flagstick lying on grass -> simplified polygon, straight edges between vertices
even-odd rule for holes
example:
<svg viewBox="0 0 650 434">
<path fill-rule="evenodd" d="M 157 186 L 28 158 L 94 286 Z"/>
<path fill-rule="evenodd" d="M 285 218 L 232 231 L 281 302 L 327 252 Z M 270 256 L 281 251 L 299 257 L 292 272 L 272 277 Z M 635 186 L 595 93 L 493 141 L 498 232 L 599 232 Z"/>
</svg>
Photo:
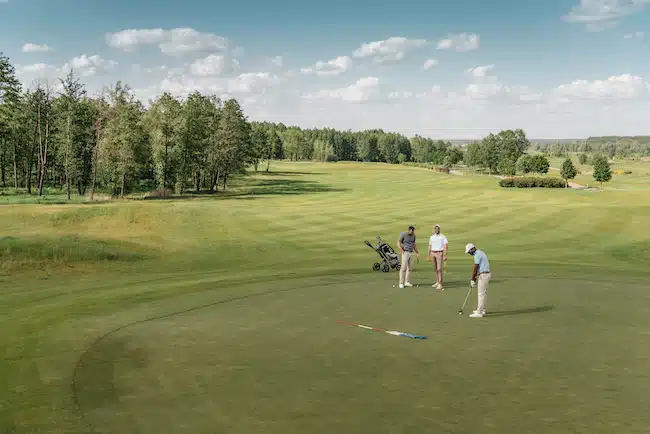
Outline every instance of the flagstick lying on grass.
<svg viewBox="0 0 650 434">
<path fill-rule="evenodd" d="M 415 339 L 427 339 L 427 336 L 415 335 L 415 334 L 396 331 L 389 331 L 382 329 L 367 326 L 360 324 L 342 321 L 338 321 L 339 323 L 354 326 L 373 331 L 381 332 L 397 336 L 401 336 L 410 338 Z"/>
</svg>

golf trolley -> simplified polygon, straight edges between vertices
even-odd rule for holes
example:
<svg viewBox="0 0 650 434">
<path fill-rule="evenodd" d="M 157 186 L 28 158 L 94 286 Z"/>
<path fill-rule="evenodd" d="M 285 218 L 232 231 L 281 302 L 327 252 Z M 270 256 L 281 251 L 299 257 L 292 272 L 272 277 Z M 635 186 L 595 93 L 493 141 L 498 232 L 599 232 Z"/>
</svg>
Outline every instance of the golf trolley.
<svg viewBox="0 0 650 434">
<path fill-rule="evenodd" d="M 382 259 L 381 262 L 374 263 L 373 270 L 376 271 L 388 272 L 392 269 L 396 269 L 399 271 L 401 267 L 398 254 L 393 250 L 391 246 L 387 244 L 377 235 L 377 244 L 374 248 L 368 240 L 364 241 L 370 248 L 377 252 Z"/>
</svg>

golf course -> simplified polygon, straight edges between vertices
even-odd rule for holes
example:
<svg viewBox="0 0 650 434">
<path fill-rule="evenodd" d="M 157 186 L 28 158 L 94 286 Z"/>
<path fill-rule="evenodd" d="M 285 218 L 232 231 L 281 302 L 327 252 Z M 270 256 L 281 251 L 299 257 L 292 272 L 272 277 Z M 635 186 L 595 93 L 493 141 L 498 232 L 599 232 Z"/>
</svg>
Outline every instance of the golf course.
<svg viewBox="0 0 650 434">
<path fill-rule="evenodd" d="M 191 433 L 266 434 L 513 433 L 647 433 L 650 420 L 646 402 L 650 393 L 650 294 L 648 290 L 650 243 L 650 184 L 639 170 L 649 170 L 639 162 L 628 189 L 621 174 L 602 190 L 501 188 L 493 176 L 457 176 L 396 164 L 344 162 L 330 163 L 274 161 L 268 173 L 262 170 L 233 178 L 224 193 L 163 200 L 47 201 L 32 203 L 3 199 L 0 211 L 2 273 L 0 277 L 1 347 L 0 433 Z M 372 265 L 381 258 L 363 242 L 380 236 L 397 251 L 397 237 L 413 224 L 422 256 L 413 266 L 412 288 L 398 289 L 398 271 L 374 271 Z M 463 248 L 470 241 L 489 256 L 492 275 L 485 319 L 467 317 L 476 306 L 476 290 L 472 291 L 463 315 L 457 315 L 469 288 L 473 261 Z M 437 222 L 450 242 L 444 292 L 433 289 L 435 274 L 426 259 L 427 240 Z M 344 325 L 342 321 L 427 336 L 424 341 Z"/>
</svg>

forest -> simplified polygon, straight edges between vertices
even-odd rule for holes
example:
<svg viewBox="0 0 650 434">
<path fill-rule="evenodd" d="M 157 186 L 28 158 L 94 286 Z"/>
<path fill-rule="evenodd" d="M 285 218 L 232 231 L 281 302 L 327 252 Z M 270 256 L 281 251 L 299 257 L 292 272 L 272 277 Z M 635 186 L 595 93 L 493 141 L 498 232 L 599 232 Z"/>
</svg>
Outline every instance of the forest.
<svg viewBox="0 0 650 434">
<path fill-rule="evenodd" d="M 91 97 L 73 69 L 55 83 L 37 82 L 27 88 L 20 83 L 10 59 L 0 53 L 0 186 L 42 196 L 48 187 L 66 191 L 68 199 L 74 194 L 92 196 L 98 191 L 121 197 L 135 191 L 158 191 L 162 194 L 193 192 L 216 192 L 227 189 L 228 180 L 249 169 L 269 171 L 273 160 L 353 161 L 398 163 L 422 163 L 449 168 L 459 163 L 493 173 L 514 174 L 521 163 L 520 158 L 528 148 L 560 156 L 570 152 L 599 152 L 614 156 L 650 153 L 650 142 L 633 138 L 627 141 L 594 139 L 570 143 L 531 144 L 523 130 L 505 130 L 464 146 L 416 135 L 412 137 L 382 130 L 342 131 L 331 128 L 306 129 L 277 123 L 249 121 L 236 99 L 223 100 L 196 92 L 179 99 L 165 92 L 146 104 L 136 98 L 128 85 L 120 82 L 105 88 L 99 96 Z"/>
</svg>

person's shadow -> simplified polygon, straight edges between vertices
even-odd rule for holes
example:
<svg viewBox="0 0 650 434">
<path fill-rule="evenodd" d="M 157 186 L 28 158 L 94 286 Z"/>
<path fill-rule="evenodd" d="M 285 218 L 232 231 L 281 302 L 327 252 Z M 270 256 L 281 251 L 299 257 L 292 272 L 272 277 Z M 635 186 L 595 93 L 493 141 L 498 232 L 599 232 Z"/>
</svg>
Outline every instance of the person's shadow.
<svg viewBox="0 0 650 434">
<path fill-rule="evenodd" d="M 509 316 L 513 315 L 528 314 L 546 312 L 554 309 L 554 305 L 544 305 L 540 306 L 528 308 L 512 310 L 494 311 L 488 311 L 488 317 Z"/>
</svg>

